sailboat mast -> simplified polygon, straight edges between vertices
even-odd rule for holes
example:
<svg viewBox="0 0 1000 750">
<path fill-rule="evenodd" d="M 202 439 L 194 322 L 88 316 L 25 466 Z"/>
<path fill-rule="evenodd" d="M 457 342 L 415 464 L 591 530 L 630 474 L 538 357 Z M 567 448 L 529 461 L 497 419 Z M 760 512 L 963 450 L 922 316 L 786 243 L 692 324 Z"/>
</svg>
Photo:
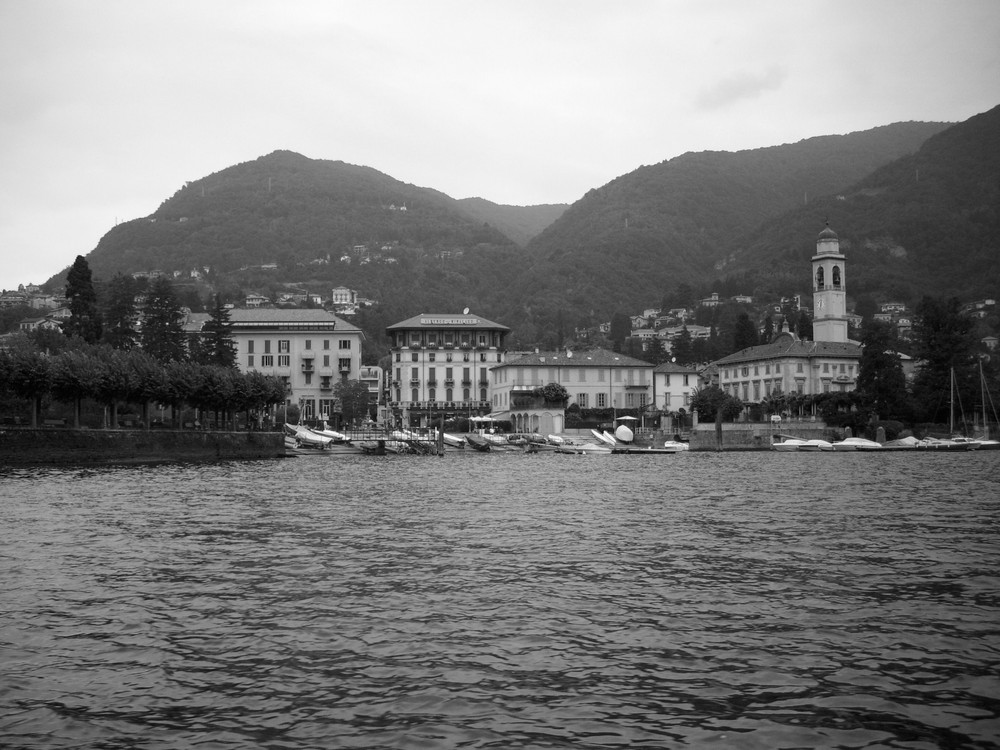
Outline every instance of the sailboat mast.
<svg viewBox="0 0 1000 750">
<path fill-rule="evenodd" d="M 950 413 L 949 428 L 950 436 L 954 436 L 954 403 L 955 387 L 954 368 L 952 368 L 950 372 Z"/>
</svg>

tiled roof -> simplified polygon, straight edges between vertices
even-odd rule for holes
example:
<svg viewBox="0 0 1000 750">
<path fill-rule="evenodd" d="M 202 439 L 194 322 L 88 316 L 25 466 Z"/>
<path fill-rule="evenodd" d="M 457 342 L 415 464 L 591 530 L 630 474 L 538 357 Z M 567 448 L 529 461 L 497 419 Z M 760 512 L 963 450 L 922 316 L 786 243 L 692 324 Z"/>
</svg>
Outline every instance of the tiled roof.
<svg viewBox="0 0 1000 750">
<path fill-rule="evenodd" d="M 819 342 L 795 340 L 786 335 L 769 344 L 749 347 L 716 361 L 715 365 L 728 365 L 751 361 L 792 357 L 806 358 L 815 357 L 828 357 L 859 358 L 861 353 L 861 345 L 851 342 Z"/>
<path fill-rule="evenodd" d="M 550 366 L 554 365 L 568 367 L 643 367 L 654 368 L 650 363 L 607 350 L 601 349 L 580 351 L 568 351 L 564 350 L 530 353 L 519 356 L 508 355 L 506 364 L 516 366 Z"/>
<path fill-rule="evenodd" d="M 672 373 L 695 374 L 699 374 L 699 369 L 689 365 L 682 365 L 671 362 L 666 362 L 658 365 L 654 368 L 654 372 L 665 373 Z"/>
<path fill-rule="evenodd" d="M 230 320 L 234 325 L 245 324 L 265 325 L 271 323 L 277 324 L 316 323 L 322 323 L 327 324 L 338 331 L 361 331 L 356 326 L 322 309 L 314 308 L 301 309 L 295 308 L 286 309 L 266 308 L 238 308 L 230 311 Z"/>
<path fill-rule="evenodd" d="M 404 321 L 388 326 L 387 331 L 423 329 L 438 329 L 452 327 L 474 329 L 480 329 L 485 328 L 506 331 L 510 328 L 470 313 L 453 314 L 449 313 L 426 314 L 422 313 Z"/>
</svg>

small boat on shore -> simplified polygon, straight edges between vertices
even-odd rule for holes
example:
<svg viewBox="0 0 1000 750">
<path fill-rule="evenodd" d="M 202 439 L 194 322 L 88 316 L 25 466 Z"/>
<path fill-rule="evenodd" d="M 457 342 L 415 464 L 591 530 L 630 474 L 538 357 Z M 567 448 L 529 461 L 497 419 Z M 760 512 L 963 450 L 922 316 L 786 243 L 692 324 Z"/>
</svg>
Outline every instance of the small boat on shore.
<svg viewBox="0 0 1000 750">
<path fill-rule="evenodd" d="M 465 436 L 465 440 L 470 447 L 479 452 L 490 452 L 492 444 L 481 435 L 472 433 Z"/>
<path fill-rule="evenodd" d="M 809 440 L 805 440 L 798 448 L 799 452 L 832 451 L 833 449 L 833 444 L 828 441 L 820 439 L 811 439 Z"/>
<path fill-rule="evenodd" d="M 611 435 L 606 432 L 600 432 L 595 429 L 591 429 L 591 432 L 595 438 L 599 442 L 609 446 L 615 446 L 617 441 Z"/>
<path fill-rule="evenodd" d="M 664 443 L 663 448 L 667 451 L 673 453 L 690 451 L 690 445 L 686 442 L 675 440 L 666 440 Z"/>
<path fill-rule="evenodd" d="M 319 434 L 302 425 L 293 425 L 285 423 L 284 427 L 286 436 L 291 437 L 295 442 L 296 447 L 315 448 L 324 448 L 333 442 L 334 438 Z"/>
<path fill-rule="evenodd" d="M 565 454 L 594 455 L 611 455 L 613 450 L 611 446 L 604 443 L 584 442 L 577 443 L 570 441 L 566 441 L 557 447 L 555 452 Z"/>
<path fill-rule="evenodd" d="M 832 442 L 832 449 L 836 451 L 881 450 L 883 445 L 875 441 L 860 437 L 849 437 L 837 442 Z"/>
<path fill-rule="evenodd" d="M 805 444 L 806 440 L 795 438 L 786 438 L 778 442 L 772 443 L 772 450 L 783 452 L 797 452 L 801 446 Z"/>
</svg>

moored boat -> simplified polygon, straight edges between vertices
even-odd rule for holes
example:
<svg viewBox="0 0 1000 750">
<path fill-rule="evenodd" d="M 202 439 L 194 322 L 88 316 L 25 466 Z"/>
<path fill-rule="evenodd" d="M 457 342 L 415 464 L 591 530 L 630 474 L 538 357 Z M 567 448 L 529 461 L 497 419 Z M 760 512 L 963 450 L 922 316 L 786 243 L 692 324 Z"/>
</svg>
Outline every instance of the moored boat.
<svg viewBox="0 0 1000 750">
<path fill-rule="evenodd" d="M 686 442 L 675 440 L 668 440 L 664 442 L 663 448 L 668 451 L 673 453 L 680 452 L 685 452 L 690 450 L 690 445 Z"/>
<path fill-rule="evenodd" d="M 831 442 L 820 439 L 811 439 L 809 440 L 805 440 L 798 450 L 802 452 L 829 451 L 833 451 L 833 446 Z"/>
<path fill-rule="evenodd" d="M 796 438 L 786 438 L 778 442 L 772 444 L 772 450 L 783 452 L 797 452 L 806 442 L 805 440 Z"/>
<path fill-rule="evenodd" d="M 333 438 L 319 434 L 302 425 L 292 425 L 286 423 L 284 426 L 286 435 L 294 439 L 297 447 L 320 448 L 324 448 L 333 442 Z"/>
<path fill-rule="evenodd" d="M 555 448 L 557 453 L 568 454 L 597 455 L 611 455 L 612 451 L 612 447 L 604 443 L 583 442 L 577 443 L 571 441 L 567 441 Z"/>
<path fill-rule="evenodd" d="M 860 437 L 849 437 L 832 443 L 832 450 L 837 451 L 881 450 L 883 446 L 879 442 Z"/>
<path fill-rule="evenodd" d="M 975 450 L 978 446 L 977 442 L 964 439 L 960 440 L 950 439 L 942 439 L 930 437 L 918 441 L 914 447 L 918 450 L 925 450 L 941 452 L 950 451 L 957 452 Z"/>
<path fill-rule="evenodd" d="M 464 437 L 468 445 L 475 450 L 482 452 L 490 452 L 492 444 L 482 436 L 478 434 L 469 434 Z"/>
</svg>

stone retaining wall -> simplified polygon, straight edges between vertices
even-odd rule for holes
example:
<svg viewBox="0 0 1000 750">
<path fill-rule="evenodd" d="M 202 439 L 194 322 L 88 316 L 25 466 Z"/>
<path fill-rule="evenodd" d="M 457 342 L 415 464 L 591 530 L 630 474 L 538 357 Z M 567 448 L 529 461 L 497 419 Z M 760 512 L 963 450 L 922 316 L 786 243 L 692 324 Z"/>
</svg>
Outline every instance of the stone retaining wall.
<svg viewBox="0 0 1000 750">
<path fill-rule="evenodd" d="M 700 424 L 691 432 L 690 441 L 691 450 L 704 451 L 771 450 L 771 445 L 777 435 L 786 435 L 806 439 L 823 439 L 827 440 L 840 439 L 833 435 L 833 431 L 822 421 L 787 421 L 780 423 L 722 423 L 721 447 L 714 423 Z"/>
<path fill-rule="evenodd" d="M 284 438 L 280 432 L 230 432 L 155 430 L 98 430 L 55 428 L 32 429 L 7 427 L 0 430 L 0 467 L 42 465 L 153 463 L 177 461 L 191 461 L 276 458 L 284 456 Z"/>
</svg>

